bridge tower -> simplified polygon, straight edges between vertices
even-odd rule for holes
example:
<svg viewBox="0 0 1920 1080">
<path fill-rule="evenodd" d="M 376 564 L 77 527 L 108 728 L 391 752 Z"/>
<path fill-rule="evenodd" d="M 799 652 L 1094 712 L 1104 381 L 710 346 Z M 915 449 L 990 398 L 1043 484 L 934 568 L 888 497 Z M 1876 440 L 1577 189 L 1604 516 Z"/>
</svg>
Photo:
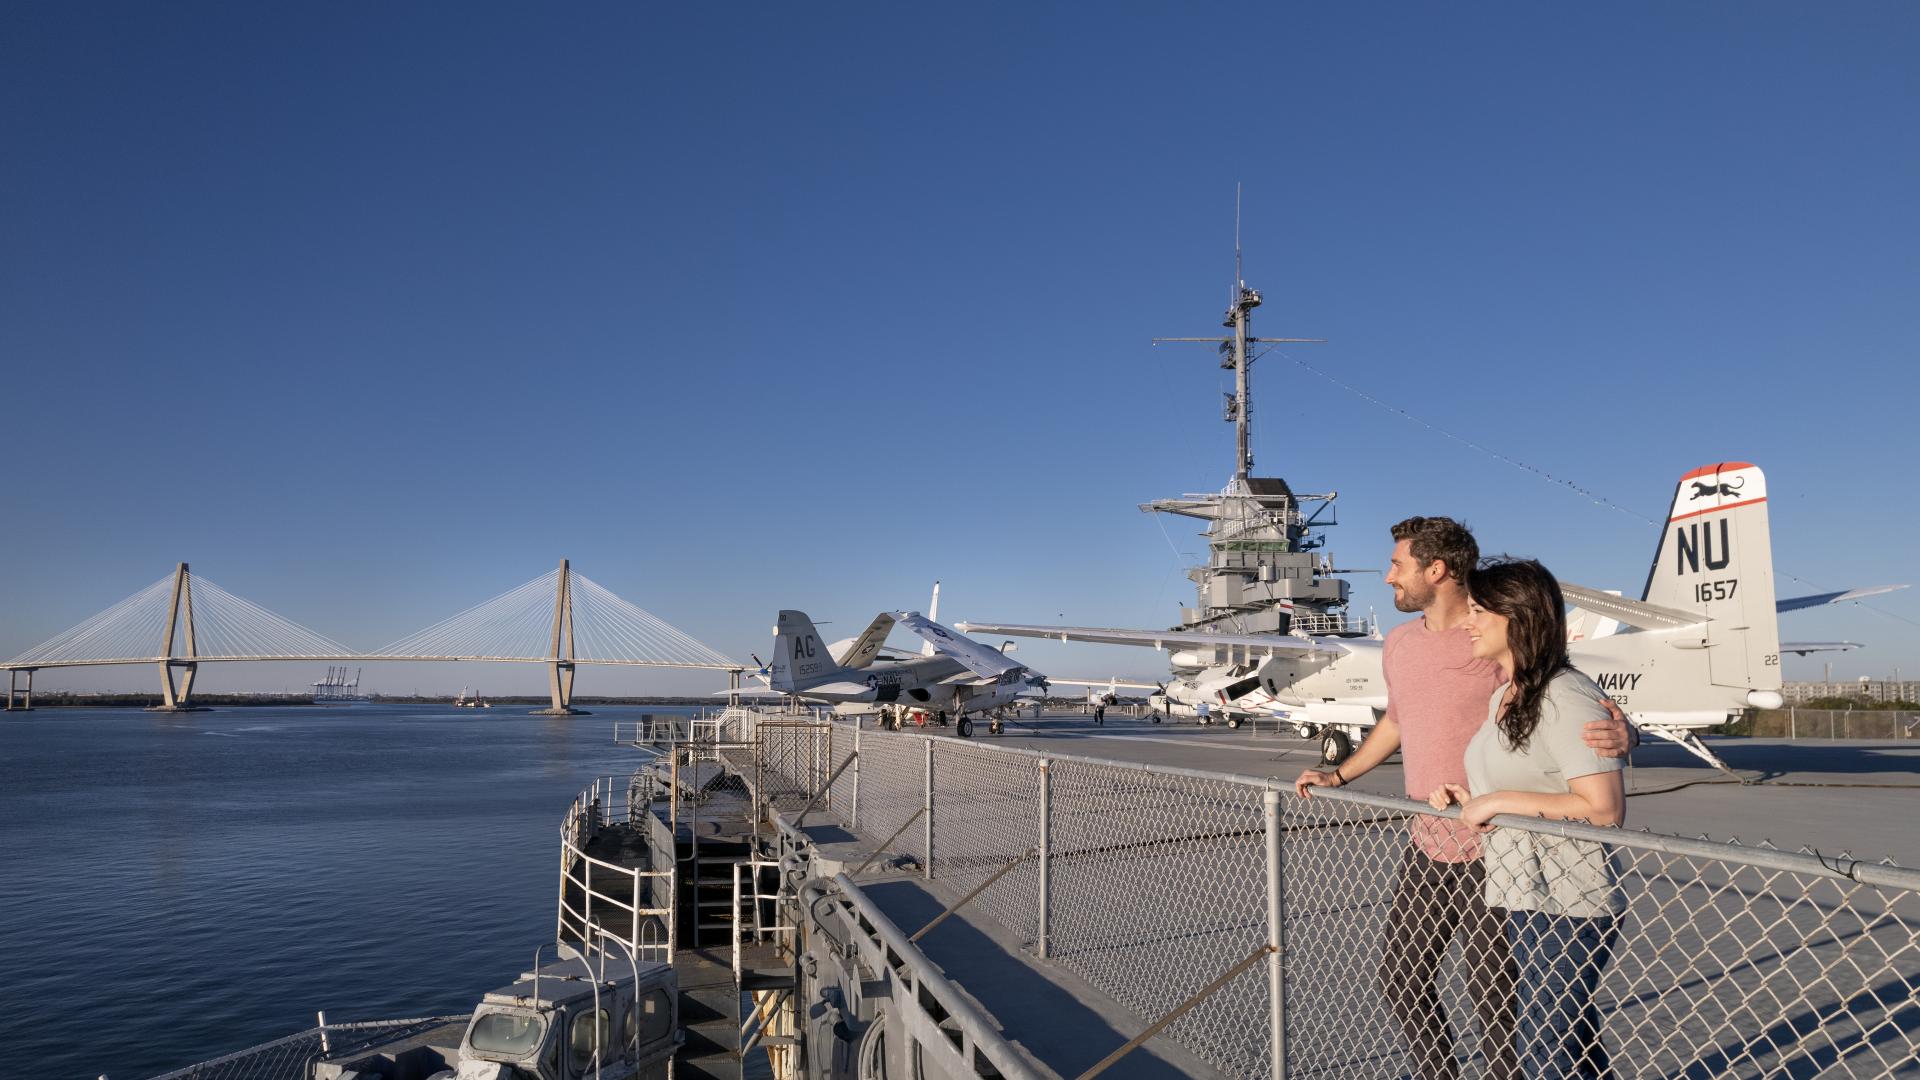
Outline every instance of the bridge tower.
<svg viewBox="0 0 1920 1080">
<path fill-rule="evenodd" d="M 533 711 L 532 715 L 566 716 L 587 714 L 583 711 L 572 708 L 576 650 L 574 633 L 573 602 L 570 560 L 562 558 L 559 564 L 548 664 L 551 705 L 549 709 Z"/>
<path fill-rule="evenodd" d="M 9 689 L 4 711 L 31 711 L 33 676 L 36 668 L 9 668 Z M 24 688 L 24 699 L 20 697 L 22 688 L 18 677 L 24 672 L 26 678 Z"/>
<path fill-rule="evenodd" d="M 158 665 L 162 685 L 163 703 L 148 710 L 166 712 L 198 711 L 189 701 L 197 669 L 197 652 L 189 564 L 182 562 L 177 564 Z M 176 625 L 182 629 L 184 656 L 175 657 Z M 176 668 L 182 671 L 181 680 L 176 690 L 173 672 Z"/>
</svg>

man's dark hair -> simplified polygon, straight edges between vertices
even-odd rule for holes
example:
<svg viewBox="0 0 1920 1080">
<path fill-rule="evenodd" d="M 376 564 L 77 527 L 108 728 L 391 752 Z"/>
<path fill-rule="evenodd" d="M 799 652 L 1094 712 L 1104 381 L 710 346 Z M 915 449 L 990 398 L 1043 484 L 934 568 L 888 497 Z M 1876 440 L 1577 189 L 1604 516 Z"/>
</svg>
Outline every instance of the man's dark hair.
<svg viewBox="0 0 1920 1080">
<path fill-rule="evenodd" d="M 1437 559 L 1444 562 L 1449 574 L 1464 587 L 1468 576 L 1479 561 L 1479 550 L 1476 540 L 1466 526 L 1448 517 L 1416 517 L 1403 520 L 1392 527 L 1391 534 L 1395 541 L 1406 540 L 1410 542 L 1410 553 L 1422 569 Z"/>
</svg>

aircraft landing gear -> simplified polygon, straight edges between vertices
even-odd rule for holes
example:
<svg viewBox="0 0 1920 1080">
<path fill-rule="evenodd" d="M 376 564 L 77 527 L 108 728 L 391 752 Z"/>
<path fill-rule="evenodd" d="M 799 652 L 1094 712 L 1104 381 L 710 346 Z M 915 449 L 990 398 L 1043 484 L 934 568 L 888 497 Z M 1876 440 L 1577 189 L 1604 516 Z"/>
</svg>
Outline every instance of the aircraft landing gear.
<svg viewBox="0 0 1920 1080">
<path fill-rule="evenodd" d="M 1343 731 L 1328 729 L 1323 732 L 1321 740 L 1322 762 L 1323 766 L 1336 767 L 1350 755 L 1352 749 L 1350 739 Z"/>
<path fill-rule="evenodd" d="M 996 736 L 1004 735 L 1004 725 L 1003 720 L 1000 716 L 995 716 L 990 719 L 989 726 L 989 733 Z"/>
<path fill-rule="evenodd" d="M 1160 724 L 1162 721 L 1161 715 L 1156 711 L 1151 714 L 1151 721 L 1155 724 Z"/>
<path fill-rule="evenodd" d="M 969 718 L 963 716 L 957 721 L 956 732 L 959 738 L 970 738 L 973 733 L 973 721 Z"/>
<path fill-rule="evenodd" d="M 1242 719 L 1238 716 L 1230 716 L 1226 721 L 1226 725 L 1231 729 L 1238 729 L 1242 723 Z"/>
</svg>

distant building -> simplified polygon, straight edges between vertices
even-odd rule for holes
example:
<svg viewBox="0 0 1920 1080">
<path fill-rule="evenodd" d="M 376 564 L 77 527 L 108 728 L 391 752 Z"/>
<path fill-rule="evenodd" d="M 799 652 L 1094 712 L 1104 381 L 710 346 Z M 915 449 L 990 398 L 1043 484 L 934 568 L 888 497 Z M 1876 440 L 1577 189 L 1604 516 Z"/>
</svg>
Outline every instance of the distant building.
<svg viewBox="0 0 1920 1080">
<path fill-rule="evenodd" d="M 1900 701 L 1920 701 L 1920 680 L 1874 679 L 1870 677 L 1861 677 L 1855 680 L 1815 681 L 1784 681 L 1781 692 L 1787 704 L 1801 704 L 1818 698 L 1845 697 L 1877 702 Z"/>
</svg>

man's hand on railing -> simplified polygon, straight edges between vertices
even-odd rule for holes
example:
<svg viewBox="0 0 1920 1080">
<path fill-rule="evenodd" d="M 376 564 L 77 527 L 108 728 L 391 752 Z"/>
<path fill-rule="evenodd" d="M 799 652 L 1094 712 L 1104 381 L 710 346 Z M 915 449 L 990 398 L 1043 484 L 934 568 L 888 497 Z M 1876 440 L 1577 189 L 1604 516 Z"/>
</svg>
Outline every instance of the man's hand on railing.
<svg viewBox="0 0 1920 1080">
<path fill-rule="evenodd" d="M 1345 786 L 1337 768 L 1331 771 L 1323 771 L 1312 769 L 1304 770 L 1295 781 L 1295 791 L 1300 798 L 1310 798 L 1310 788 L 1316 786 L 1340 787 Z"/>
</svg>

